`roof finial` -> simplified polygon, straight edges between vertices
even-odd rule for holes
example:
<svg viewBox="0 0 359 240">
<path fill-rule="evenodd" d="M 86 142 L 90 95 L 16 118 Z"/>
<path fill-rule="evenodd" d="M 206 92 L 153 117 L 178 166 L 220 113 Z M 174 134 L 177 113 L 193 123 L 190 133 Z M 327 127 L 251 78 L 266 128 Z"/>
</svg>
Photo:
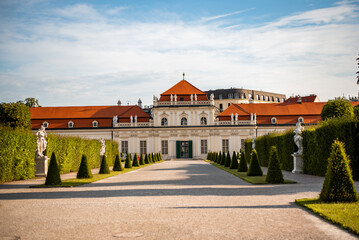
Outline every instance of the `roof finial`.
<svg viewBox="0 0 359 240">
<path fill-rule="evenodd" d="M 185 73 L 183 71 L 183 80 L 185 80 Z"/>
</svg>

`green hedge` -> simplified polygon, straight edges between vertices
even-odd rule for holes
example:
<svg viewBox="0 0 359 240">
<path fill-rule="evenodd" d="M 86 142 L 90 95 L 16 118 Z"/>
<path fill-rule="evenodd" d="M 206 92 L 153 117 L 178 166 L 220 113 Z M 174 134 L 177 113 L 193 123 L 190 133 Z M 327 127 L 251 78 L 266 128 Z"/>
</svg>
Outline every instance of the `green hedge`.
<svg viewBox="0 0 359 240">
<path fill-rule="evenodd" d="M 0 182 L 4 182 L 18 180 L 33 178 L 35 177 L 35 165 L 36 141 L 36 137 L 34 133 L 24 130 L 15 130 L 5 127 L 0 127 Z M 96 168 L 100 167 L 100 142 L 97 140 L 84 139 L 84 138 L 68 136 L 61 136 L 53 134 L 48 134 L 47 141 L 47 147 L 45 154 L 50 157 L 54 151 L 60 168 L 60 173 L 77 172 L 81 162 L 81 158 L 84 153 L 87 157 L 89 168 Z M 118 154 L 118 143 L 113 141 L 106 141 L 106 156 L 109 166 L 113 166 L 116 154 Z"/>
<path fill-rule="evenodd" d="M 245 158 L 247 163 L 250 163 L 252 148 L 252 139 L 246 139 L 245 142 Z"/>
<path fill-rule="evenodd" d="M 34 161 L 36 150 L 36 136 L 29 131 L 21 130 L 15 130 L 8 128 L 0 127 L 0 182 L 4 182 L 16 180 L 20 180 L 27 179 L 35 177 L 35 159 Z"/>
<path fill-rule="evenodd" d="M 359 180 L 359 136 L 358 121 L 350 118 L 334 118 L 323 122 L 315 129 L 303 131 L 303 162 L 304 164 L 303 169 L 304 173 L 315 175 L 324 176 L 326 172 L 331 146 L 335 139 L 337 139 L 345 144 L 346 152 L 350 159 L 350 165 L 353 172 L 353 177 L 355 180 Z"/>
<path fill-rule="evenodd" d="M 267 167 L 269 163 L 270 150 L 272 146 L 276 146 L 280 163 L 281 169 L 289 171 L 293 170 L 293 157 L 290 155 L 297 150 L 296 146 L 293 140 L 294 134 L 292 130 L 290 130 L 284 133 L 273 133 L 262 136 L 256 138 L 255 142 L 256 150 L 258 154 L 260 165 Z M 250 148 L 252 148 L 250 140 L 248 143 L 250 142 Z M 249 146 L 246 146 L 246 151 L 248 147 L 249 149 Z M 246 157 L 247 160 L 247 155 Z M 246 153 L 247 154 L 247 150 Z"/>
</svg>

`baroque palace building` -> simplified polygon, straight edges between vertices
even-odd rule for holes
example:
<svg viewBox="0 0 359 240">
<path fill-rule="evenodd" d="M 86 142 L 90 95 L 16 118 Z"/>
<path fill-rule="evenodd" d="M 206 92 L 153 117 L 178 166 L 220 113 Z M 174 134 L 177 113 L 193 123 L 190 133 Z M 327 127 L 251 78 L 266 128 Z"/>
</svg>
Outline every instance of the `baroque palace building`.
<svg viewBox="0 0 359 240">
<path fill-rule="evenodd" d="M 120 152 L 141 153 L 160 152 L 164 159 L 187 158 L 205 159 L 208 151 L 218 151 L 227 152 L 238 151 L 243 147 L 245 139 L 263 135 L 275 131 L 282 131 L 294 127 L 298 120 L 304 124 L 315 124 L 321 120 L 320 115 L 324 102 L 304 102 L 298 101 L 284 102 L 285 95 L 264 93 L 263 96 L 269 95 L 275 99 L 269 103 L 255 103 L 239 104 L 233 103 L 222 112 L 216 103 L 215 93 L 203 92 L 185 80 L 182 80 L 161 94 L 159 99 L 154 97 L 152 109 L 148 113 L 138 105 L 126 106 L 117 105 L 113 106 L 46 107 L 38 107 L 30 109 L 31 114 L 32 128 L 34 132 L 43 124 L 49 133 L 78 136 L 90 138 L 118 140 Z"/>
</svg>

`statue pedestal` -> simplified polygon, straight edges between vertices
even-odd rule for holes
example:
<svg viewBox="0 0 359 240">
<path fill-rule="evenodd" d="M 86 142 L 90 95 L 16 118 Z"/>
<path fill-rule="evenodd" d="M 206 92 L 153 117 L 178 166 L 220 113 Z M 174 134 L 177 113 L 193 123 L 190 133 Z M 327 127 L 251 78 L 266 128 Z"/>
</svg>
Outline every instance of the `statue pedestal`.
<svg viewBox="0 0 359 240">
<path fill-rule="evenodd" d="M 48 168 L 48 159 L 50 159 L 46 156 L 37 156 L 35 159 L 35 176 L 38 177 L 45 177 L 47 176 Z"/>
<path fill-rule="evenodd" d="M 302 155 L 298 153 L 294 153 L 290 155 L 294 156 L 293 157 L 293 162 L 294 170 L 293 168 L 292 173 L 303 173 L 303 162 Z"/>
</svg>

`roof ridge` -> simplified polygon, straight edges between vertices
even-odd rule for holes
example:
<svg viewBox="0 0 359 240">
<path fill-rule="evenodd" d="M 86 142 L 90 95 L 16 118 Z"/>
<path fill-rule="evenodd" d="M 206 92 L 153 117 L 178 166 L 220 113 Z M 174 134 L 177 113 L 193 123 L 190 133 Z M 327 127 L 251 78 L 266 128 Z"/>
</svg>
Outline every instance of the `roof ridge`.
<svg viewBox="0 0 359 240">
<path fill-rule="evenodd" d="M 248 114 L 251 114 L 242 108 L 237 104 L 233 104 L 233 105 L 242 111 Z"/>
</svg>

